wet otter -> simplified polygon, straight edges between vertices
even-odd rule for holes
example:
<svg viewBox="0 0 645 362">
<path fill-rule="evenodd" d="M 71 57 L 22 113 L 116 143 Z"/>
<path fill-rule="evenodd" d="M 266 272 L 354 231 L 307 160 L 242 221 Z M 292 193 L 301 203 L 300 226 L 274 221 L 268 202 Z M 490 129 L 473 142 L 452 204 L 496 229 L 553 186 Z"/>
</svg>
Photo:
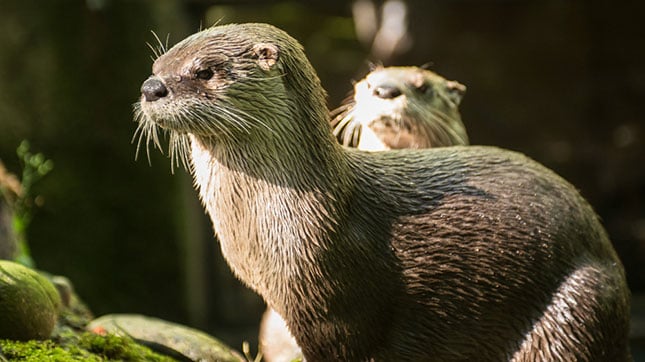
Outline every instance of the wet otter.
<svg viewBox="0 0 645 362">
<path fill-rule="evenodd" d="M 377 66 L 361 80 L 354 85 L 354 93 L 339 107 L 332 112 L 333 133 L 341 144 L 363 150 L 378 151 L 403 148 L 425 148 L 468 144 L 468 138 L 459 112 L 458 107 L 466 90 L 465 86 L 455 81 L 449 81 L 434 72 L 418 67 L 387 67 Z M 261 322 L 259 338 L 263 359 L 269 362 L 290 362 L 302 357 L 301 350 L 291 335 L 284 321 L 274 310 L 268 309 L 264 314 Z"/>
<path fill-rule="evenodd" d="M 455 81 L 449 81 L 435 73 L 418 67 L 377 67 L 354 86 L 354 96 L 332 113 L 336 114 L 332 122 L 334 126 L 334 133 L 342 144 L 366 150 L 382 150 L 408 148 L 425 148 L 468 144 L 468 138 L 459 113 L 458 106 L 466 90 L 465 86 Z"/>
<path fill-rule="evenodd" d="M 154 61 L 153 75 L 142 84 L 142 97 L 136 111 L 142 141 L 157 142 L 157 127 L 168 131 L 176 157 L 188 156 L 199 194 L 213 222 L 225 258 L 237 276 L 259 293 L 286 321 L 308 361 L 329 360 L 476 360 L 480 361 L 589 360 L 628 360 L 629 293 L 621 264 L 593 210 L 572 186 L 548 169 L 520 154 L 491 147 L 457 147 L 371 152 L 342 148 L 329 130 L 324 91 L 301 46 L 284 32 L 266 24 L 217 25 L 186 38 Z"/>
</svg>

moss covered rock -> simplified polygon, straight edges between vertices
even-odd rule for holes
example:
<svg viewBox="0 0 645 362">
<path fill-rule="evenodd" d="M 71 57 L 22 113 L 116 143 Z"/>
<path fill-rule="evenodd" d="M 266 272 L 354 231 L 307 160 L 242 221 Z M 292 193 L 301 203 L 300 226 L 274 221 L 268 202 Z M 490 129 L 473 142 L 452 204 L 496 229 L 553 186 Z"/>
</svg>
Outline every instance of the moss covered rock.
<svg viewBox="0 0 645 362">
<path fill-rule="evenodd" d="M 152 362 L 172 362 L 177 360 L 156 353 L 147 348 L 136 343 L 129 338 L 112 335 L 103 336 L 88 332 L 82 333 L 68 331 L 50 340 L 37 341 L 37 340 L 24 341 L 0 340 L 0 361 L 10 361 L 41 362 L 45 361 L 68 362 L 145 361 Z"/>
<path fill-rule="evenodd" d="M 111 314 L 99 318 L 93 321 L 86 328 L 95 333 L 108 333 L 128 337 L 151 348 L 155 351 L 182 361 L 208 361 L 231 362 L 241 362 L 246 360 L 240 354 L 217 339 L 203 332 L 184 326 L 155 318 L 131 314 Z"/>
<path fill-rule="evenodd" d="M 50 336 L 55 326 L 60 308 L 61 301 L 57 290 L 50 281 L 33 270 L 13 262 L 0 260 L 0 339 L 24 340 L 39 339 L 45 339 Z"/>
</svg>

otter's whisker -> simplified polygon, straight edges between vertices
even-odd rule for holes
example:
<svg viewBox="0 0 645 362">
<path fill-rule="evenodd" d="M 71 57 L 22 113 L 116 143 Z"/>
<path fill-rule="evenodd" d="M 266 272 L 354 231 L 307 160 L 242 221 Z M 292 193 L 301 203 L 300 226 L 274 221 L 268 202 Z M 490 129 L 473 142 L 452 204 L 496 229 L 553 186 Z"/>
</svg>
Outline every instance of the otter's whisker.
<svg viewBox="0 0 645 362">
<path fill-rule="evenodd" d="M 257 117 L 246 112 L 240 109 L 236 109 L 232 103 L 228 98 L 224 97 L 223 96 L 221 105 L 217 104 L 205 108 L 214 108 L 214 111 L 210 111 L 207 113 L 218 114 L 223 114 L 228 121 L 231 122 L 249 135 L 251 132 L 252 124 L 256 124 L 262 126 L 271 132 L 275 134 L 274 130 L 270 128 L 267 124 Z"/>
<path fill-rule="evenodd" d="M 169 139 L 169 156 L 171 160 L 171 172 L 174 173 L 174 169 L 180 164 L 185 168 L 183 169 L 189 170 L 189 142 L 188 135 L 183 133 L 175 132 L 170 132 Z"/>
<path fill-rule="evenodd" d="M 348 113 L 352 112 L 353 109 L 356 103 L 352 100 L 351 102 L 344 103 L 342 104 L 338 107 L 330 112 L 330 117 L 332 118 L 331 125 L 333 127 L 335 127 L 337 123 L 348 115 Z"/>
<path fill-rule="evenodd" d="M 156 53 L 158 54 L 157 57 L 158 57 L 164 54 L 167 50 L 167 46 L 169 34 L 167 34 L 166 42 L 166 46 L 160 39 L 156 32 L 155 32 L 151 30 L 151 32 L 156 40 L 158 44 Z"/>
<path fill-rule="evenodd" d="M 130 143 L 134 143 L 136 141 L 137 145 L 135 153 L 135 160 L 137 160 L 139 155 L 142 140 L 145 136 L 144 135 L 144 124 L 141 122 L 139 122 Z M 150 160 L 148 156 L 149 165 L 150 164 Z"/>
<path fill-rule="evenodd" d="M 146 153 L 149 165 L 151 164 L 149 146 L 151 137 L 156 147 L 163 151 L 159 143 L 157 133 L 157 129 L 154 123 L 148 120 L 143 113 L 139 103 L 134 104 L 135 121 L 139 123 L 138 124 L 131 141 L 133 144 L 136 138 L 137 142 L 137 146 L 135 154 L 135 159 L 137 159 L 140 151 L 143 140 L 145 137 Z"/>
<path fill-rule="evenodd" d="M 152 51 L 153 55 L 151 56 L 150 57 L 153 62 L 157 59 L 160 55 L 157 48 L 156 48 L 151 44 L 148 42 L 146 42 L 146 44 L 151 51 Z"/>
<path fill-rule="evenodd" d="M 262 126 L 272 133 L 276 135 L 276 132 L 264 122 L 257 117 L 250 114 L 242 110 L 238 109 L 237 111 L 239 115 L 234 113 L 231 108 L 227 108 L 226 110 L 228 113 L 229 111 L 232 116 L 236 117 L 241 120 L 243 121 L 241 122 L 248 123 L 245 119 L 249 119 L 255 123 L 256 123 Z"/>
<path fill-rule="evenodd" d="M 141 122 L 140 122 L 137 127 L 134 134 L 132 139 L 131 142 L 132 144 L 136 140 L 137 145 L 135 153 L 135 160 L 137 160 L 139 155 L 142 141 L 145 136 L 146 138 L 146 131 L 144 131 L 144 130 L 146 126 Z M 148 162 L 150 166 L 151 164 L 149 154 L 149 152 L 145 152 L 148 154 Z M 146 144 L 146 149 L 148 148 L 147 145 L 147 141 Z"/>
<path fill-rule="evenodd" d="M 231 111 L 231 107 L 225 106 L 221 106 L 217 105 L 217 110 L 227 116 L 226 120 L 227 119 L 232 122 L 242 130 L 248 134 L 250 134 L 250 127 L 248 124 L 247 119 Z M 251 118 L 250 116 L 246 118 Z"/>
<path fill-rule="evenodd" d="M 457 144 L 467 144 L 468 140 L 467 135 L 464 128 L 462 124 L 451 117 L 445 113 L 441 111 L 436 109 L 432 109 L 429 113 L 430 117 L 432 117 L 432 122 L 428 122 L 433 125 L 438 129 L 440 128 L 442 132 L 452 143 Z"/>
<path fill-rule="evenodd" d="M 228 136 L 232 136 L 231 130 L 219 123 L 210 121 L 208 120 L 221 113 L 218 107 L 205 107 L 203 108 L 196 108 L 192 111 L 188 113 L 194 117 L 195 124 L 200 133 L 206 134 L 215 131 L 216 134 L 223 134 Z"/>
<path fill-rule="evenodd" d="M 343 118 L 336 126 L 333 130 L 333 133 L 335 137 L 342 139 L 342 145 L 348 145 L 351 140 L 350 136 L 353 134 L 353 130 L 355 129 L 353 120 L 354 120 L 353 114 L 349 114 Z"/>
<path fill-rule="evenodd" d="M 359 121 L 356 120 L 355 114 L 356 110 L 355 106 L 355 102 L 352 97 L 352 100 L 340 106 L 331 112 L 333 119 L 330 125 L 333 127 L 332 132 L 342 145 L 356 147 L 359 141 L 362 127 Z"/>
</svg>

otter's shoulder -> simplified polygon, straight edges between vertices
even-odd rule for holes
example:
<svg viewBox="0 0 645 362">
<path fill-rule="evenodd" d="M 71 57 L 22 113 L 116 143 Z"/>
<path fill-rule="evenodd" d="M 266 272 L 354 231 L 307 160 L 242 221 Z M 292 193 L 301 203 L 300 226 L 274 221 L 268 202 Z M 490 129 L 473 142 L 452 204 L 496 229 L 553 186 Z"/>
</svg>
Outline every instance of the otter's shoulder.
<svg viewBox="0 0 645 362">
<path fill-rule="evenodd" d="M 349 156 L 355 163 L 399 169 L 411 168 L 416 169 L 422 168 L 453 169 L 457 170 L 462 169 L 490 169 L 491 166 L 524 167 L 539 168 L 543 170 L 548 170 L 536 161 L 522 153 L 493 146 L 452 146 L 439 148 L 421 149 L 405 149 L 374 152 L 369 152 L 347 149 Z"/>
<path fill-rule="evenodd" d="M 504 200 L 509 203 L 526 201 L 526 202 L 551 200 L 558 204 L 558 199 L 573 200 L 581 200 L 575 188 L 555 173 L 522 153 L 489 146 L 455 146 L 439 148 L 416 150 L 400 150 L 377 152 L 368 152 L 352 151 L 348 153 L 354 173 L 358 175 L 356 179 L 363 189 L 370 188 L 388 190 L 394 204 L 397 199 L 436 199 L 451 195 L 458 198 L 471 197 Z"/>
</svg>

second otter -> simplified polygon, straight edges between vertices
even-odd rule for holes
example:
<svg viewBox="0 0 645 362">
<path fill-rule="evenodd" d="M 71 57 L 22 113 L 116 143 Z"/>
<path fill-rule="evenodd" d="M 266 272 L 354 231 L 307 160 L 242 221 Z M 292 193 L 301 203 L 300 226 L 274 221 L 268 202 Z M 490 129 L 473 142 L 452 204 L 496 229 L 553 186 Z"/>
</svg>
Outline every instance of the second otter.
<svg viewBox="0 0 645 362">
<path fill-rule="evenodd" d="M 334 112 L 334 133 L 342 144 L 365 150 L 382 150 L 408 148 L 425 148 L 468 144 L 468 137 L 460 116 L 458 107 L 466 90 L 465 86 L 455 81 L 449 81 L 435 73 L 418 67 L 378 67 L 355 85 L 353 97 Z"/>
<path fill-rule="evenodd" d="M 298 43 L 284 32 L 264 23 L 216 26 L 185 39 L 154 61 L 153 75 L 144 82 L 137 116 L 144 139 L 155 141 L 158 126 L 169 132 L 175 150 L 187 151 L 200 196 L 213 222 L 225 258 L 237 276 L 260 294 L 286 321 L 308 361 L 343 360 L 409 361 L 590 360 L 624 361 L 628 359 L 629 299 L 623 268 L 596 214 L 575 188 L 548 169 L 522 155 L 492 147 L 455 147 L 379 152 L 356 151 L 339 146 L 329 129 L 324 89 Z"/>
</svg>

